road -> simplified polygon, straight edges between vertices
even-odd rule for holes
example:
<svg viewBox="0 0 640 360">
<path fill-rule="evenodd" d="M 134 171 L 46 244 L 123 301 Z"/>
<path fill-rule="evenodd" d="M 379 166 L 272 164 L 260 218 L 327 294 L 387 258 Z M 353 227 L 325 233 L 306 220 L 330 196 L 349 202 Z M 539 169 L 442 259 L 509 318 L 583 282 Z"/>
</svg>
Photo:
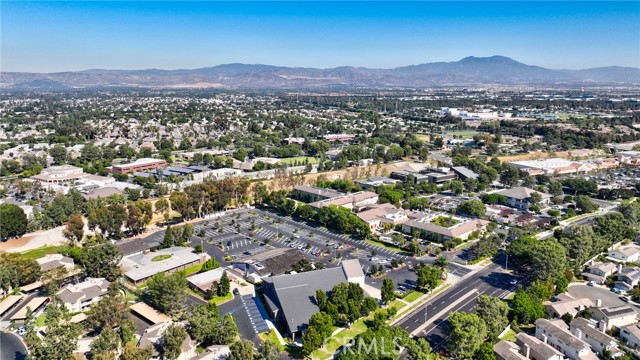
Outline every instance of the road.
<svg viewBox="0 0 640 360">
<path fill-rule="evenodd" d="M 0 360 L 22 360 L 26 359 L 27 355 L 27 350 L 24 344 L 20 338 L 16 334 L 8 332 L 0 331 Z"/>
<path fill-rule="evenodd" d="M 475 304 L 475 299 L 480 295 L 487 295 L 504 298 L 512 291 L 513 286 L 508 283 L 514 277 L 509 273 L 503 271 L 504 257 L 500 256 L 491 264 L 457 283 L 436 296 L 425 304 L 413 311 L 399 322 L 395 324 L 415 336 L 424 337 L 428 340 L 435 351 L 442 349 L 446 340 L 446 329 L 449 313 L 459 311 L 470 312 Z"/>
</svg>

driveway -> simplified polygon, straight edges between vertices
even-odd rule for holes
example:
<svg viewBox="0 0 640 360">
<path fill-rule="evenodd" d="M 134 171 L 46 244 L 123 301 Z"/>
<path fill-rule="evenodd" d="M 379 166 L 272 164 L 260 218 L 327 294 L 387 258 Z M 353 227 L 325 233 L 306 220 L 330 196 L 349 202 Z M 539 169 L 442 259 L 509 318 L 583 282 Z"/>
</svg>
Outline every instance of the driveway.
<svg viewBox="0 0 640 360">
<path fill-rule="evenodd" d="M 589 286 L 585 284 L 573 284 L 569 287 L 568 292 L 572 297 L 577 298 L 587 298 L 593 301 L 594 305 L 598 299 L 602 300 L 602 306 L 610 307 L 626 305 L 628 304 L 619 299 L 619 295 L 609 290 L 608 288 L 600 286 Z"/>
<path fill-rule="evenodd" d="M 23 360 L 27 358 L 27 350 L 24 344 L 20 338 L 16 334 L 8 332 L 0 332 L 0 360 Z"/>
</svg>

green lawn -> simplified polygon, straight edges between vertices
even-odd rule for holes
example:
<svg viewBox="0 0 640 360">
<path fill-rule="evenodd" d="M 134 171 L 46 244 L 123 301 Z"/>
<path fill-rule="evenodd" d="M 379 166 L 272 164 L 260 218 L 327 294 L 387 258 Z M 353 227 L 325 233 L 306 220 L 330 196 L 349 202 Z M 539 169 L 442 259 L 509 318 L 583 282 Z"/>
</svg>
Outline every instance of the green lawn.
<svg viewBox="0 0 640 360">
<path fill-rule="evenodd" d="M 199 272 L 202 267 L 203 264 L 199 264 L 185 269 L 180 272 L 182 272 L 184 273 L 185 277 L 193 274 Z"/>
<path fill-rule="evenodd" d="M 509 329 L 501 338 L 500 336 L 500 340 L 510 341 L 515 342 L 516 340 L 516 335 L 517 335 L 515 331 L 511 329 Z"/>
<path fill-rule="evenodd" d="M 36 326 L 40 327 L 45 326 L 45 322 L 47 317 L 47 314 L 46 313 L 42 313 L 36 320 Z"/>
<path fill-rule="evenodd" d="M 279 161 L 280 163 L 284 163 L 285 164 L 290 165 L 296 162 L 303 163 L 304 163 L 306 159 L 311 164 L 315 164 L 319 162 L 318 158 L 312 157 L 299 156 L 299 157 L 284 158 Z"/>
<path fill-rule="evenodd" d="M 222 297 L 216 296 L 210 301 L 217 305 L 232 299 L 233 297 L 233 295 L 230 291 L 227 295 Z"/>
<path fill-rule="evenodd" d="M 64 246 L 44 246 L 36 249 L 23 252 L 21 253 L 26 257 L 32 259 L 37 259 L 49 254 L 53 254 L 58 253 L 58 251 Z"/>
<path fill-rule="evenodd" d="M 478 131 L 472 130 L 463 130 L 461 131 L 455 131 L 447 132 L 446 135 L 453 136 L 459 136 L 463 138 L 470 138 L 479 133 Z"/>
<path fill-rule="evenodd" d="M 285 346 L 281 344 L 277 336 L 276 331 L 277 330 L 271 329 L 269 333 L 263 333 L 259 334 L 259 338 L 263 341 L 265 342 L 269 340 L 277 346 L 281 352 L 285 351 Z"/>
<path fill-rule="evenodd" d="M 422 296 L 424 294 L 418 291 L 411 290 L 403 299 L 403 300 L 409 303 L 410 303 L 416 300 Z"/>
<path fill-rule="evenodd" d="M 156 262 L 162 261 L 167 259 L 171 258 L 172 255 L 170 254 L 162 254 L 164 255 L 160 255 L 154 256 L 151 260 L 151 261 Z"/>
<path fill-rule="evenodd" d="M 366 240 L 364 240 L 364 241 L 373 245 L 379 246 L 392 251 L 403 254 L 407 255 L 411 255 L 408 252 L 395 246 L 386 243 L 368 239 Z"/>
<path fill-rule="evenodd" d="M 369 318 L 361 318 L 355 322 L 347 329 L 343 330 L 337 334 L 326 341 L 324 349 L 318 349 L 311 354 L 311 359 L 326 359 L 332 356 L 340 347 L 349 343 L 349 341 L 367 330 L 367 326 L 365 324 L 365 320 Z"/>
</svg>

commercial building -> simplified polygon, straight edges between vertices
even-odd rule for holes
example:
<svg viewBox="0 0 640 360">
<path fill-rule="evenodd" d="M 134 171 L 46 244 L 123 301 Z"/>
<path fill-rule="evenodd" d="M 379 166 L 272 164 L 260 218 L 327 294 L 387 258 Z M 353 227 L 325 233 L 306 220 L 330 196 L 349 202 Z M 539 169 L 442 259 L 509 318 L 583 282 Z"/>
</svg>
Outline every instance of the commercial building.
<svg viewBox="0 0 640 360">
<path fill-rule="evenodd" d="M 393 185 L 401 181 L 400 180 L 386 177 L 371 177 L 366 179 L 357 181 L 355 182 L 364 189 L 374 189 L 380 186 L 389 185 Z"/>
<path fill-rule="evenodd" d="M 316 290 L 328 292 L 337 284 L 345 282 L 352 282 L 364 286 L 364 274 L 357 259 L 343 261 L 340 267 L 325 269 L 293 274 L 270 277 L 264 280 L 264 291 L 267 309 L 272 317 L 276 319 L 276 323 L 287 333 L 293 337 L 299 335 L 307 328 L 310 317 L 319 311 L 315 301 Z"/>
<path fill-rule="evenodd" d="M 35 175 L 30 177 L 32 179 L 39 182 L 46 183 L 59 183 L 72 182 L 79 179 L 84 177 L 85 175 L 82 168 L 70 165 L 63 165 L 59 166 L 54 166 L 43 169 L 40 174 Z"/>
<path fill-rule="evenodd" d="M 331 189 L 322 188 L 313 186 L 295 186 L 291 194 L 292 197 L 298 200 L 306 203 L 310 203 L 328 199 L 340 197 L 345 195 L 344 193 Z"/>
<path fill-rule="evenodd" d="M 103 278 L 89 278 L 82 282 L 77 284 L 70 284 L 62 288 L 57 294 L 58 298 L 61 300 L 71 313 L 80 312 L 88 310 L 91 305 L 99 300 L 101 297 L 106 295 L 110 284 L 108 281 Z"/>
<path fill-rule="evenodd" d="M 531 205 L 531 196 L 533 193 L 537 193 L 541 195 L 541 200 L 539 204 L 542 207 L 548 206 L 551 195 L 546 193 L 540 192 L 529 188 L 523 187 L 513 187 L 515 188 L 506 189 L 494 192 L 495 194 L 502 195 L 506 197 L 506 205 L 515 208 L 525 211 L 527 211 Z"/>
<path fill-rule="evenodd" d="M 588 165 L 583 163 L 560 158 L 549 158 L 551 159 L 537 160 L 515 161 L 509 163 L 509 165 L 524 171 L 532 175 L 557 175 L 577 173 L 585 173 L 594 169 Z"/>
<path fill-rule="evenodd" d="M 387 203 L 385 204 L 377 204 L 369 206 L 364 210 L 359 212 L 357 215 L 360 219 L 367 223 L 372 231 L 376 231 L 382 228 L 386 225 L 394 226 L 399 225 L 409 220 L 409 218 L 404 210 L 400 209 L 393 205 Z"/>
<path fill-rule="evenodd" d="M 169 165 L 165 160 L 148 158 L 142 158 L 130 163 L 118 165 L 113 165 L 110 172 L 117 174 L 127 174 L 137 172 L 147 171 L 165 167 Z"/>
<path fill-rule="evenodd" d="M 133 283 L 137 285 L 143 283 L 156 274 L 162 272 L 168 274 L 186 269 L 187 268 L 201 263 L 206 260 L 207 255 L 199 255 L 195 253 L 192 248 L 180 247 L 172 247 L 145 254 L 136 254 L 123 258 L 120 264 L 126 278 Z"/>
<path fill-rule="evenodd" d="M 340 206 L 357 212 L 366 207 L 378 203 L 378 194 L 368 191 L 359 192 L 347 194 L 340 196 L 311 203 L 308 205 L 318 209 L 327 206 Z"/>
<path fill-rule="evenodd" d="M 186 278 L 188 282 L 190 287 L 194 290 L 198 291 L 203 294 L 206 294 L 207 291 L 211 289 L 214 282 L 218 282 L 220 281 L 225 270 L 223 267 L 215 269 L 193 275 Z"/>
<path fill-rule="evenodd" d="M 470 219 L 444 213 L 438 213 L 430 214 L 413 212 L 408 215 L 410 219 L 402 224 L 401 228 L 403 232 L 411 234 L 415 231 L 419 232 L 421 237 L 438 242 L 446 241 L 454 238 L 458 238 L 465 240 L 475 231 L 483 232 L 489 222 L 485 220 L 477 219 Z"/>
</svg>

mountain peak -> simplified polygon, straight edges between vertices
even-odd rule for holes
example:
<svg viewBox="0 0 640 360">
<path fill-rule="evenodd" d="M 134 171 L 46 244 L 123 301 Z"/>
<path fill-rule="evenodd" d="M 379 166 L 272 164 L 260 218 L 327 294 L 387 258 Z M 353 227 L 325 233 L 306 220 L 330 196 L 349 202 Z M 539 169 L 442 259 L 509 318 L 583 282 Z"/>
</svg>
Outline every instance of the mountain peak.
<svg viewBox="0 0 640 360">
<path fill-rule="evenodd" d="M 495 55 L 487 57 L 481 57 L 469 56 L 462 59 L 457 62 L 464 63 L 514 63 L 521 64 L 521 63 L 508 57 L 500 55 Z"/>
</svg>

